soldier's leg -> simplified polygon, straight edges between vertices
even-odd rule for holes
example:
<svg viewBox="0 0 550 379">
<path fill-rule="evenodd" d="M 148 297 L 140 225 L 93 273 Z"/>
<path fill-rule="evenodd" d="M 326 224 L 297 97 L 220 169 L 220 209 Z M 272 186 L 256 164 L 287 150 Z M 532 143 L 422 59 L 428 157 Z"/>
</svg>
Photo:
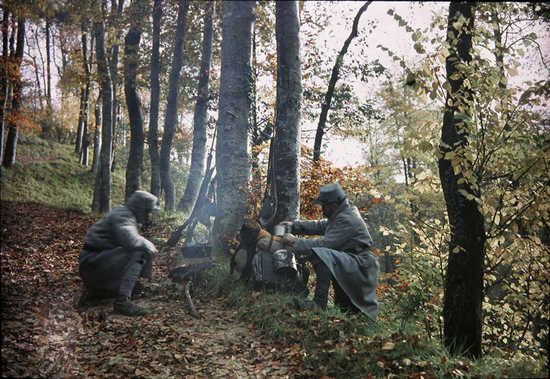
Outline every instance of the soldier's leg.
<svg viewBox="0 0 550 379">
<path fill-rule="evenodd" d="M 359 309 L 353 304 L 348 296 L 335 279 L 333 283 L 335 299 L 335 304 L 344 312 L 354 313 L 358 313 Z"/>
<path fill-rule="evenodd" d="M 144 315 L 148 313 L 147 310 L 131 302 L 130 299 L 135 286 L 142 271 L 145 260 L 144 253 L 139 252 L 130 260 L 123 273 L 117 297 L 114 304 L 114 311 L 123 315 L 132 316 Z"/>
<path fill-rule="evenodd" d="M 329 288 L 331 283 L 332 275 L 329 269 L 322 260 L 314 254 L 310 257 L 310 259 L 316 274 L 316 284 L 314 296 L 313 300 L 321 309 L 326 310 L 327 306 Z"/>
</svg>

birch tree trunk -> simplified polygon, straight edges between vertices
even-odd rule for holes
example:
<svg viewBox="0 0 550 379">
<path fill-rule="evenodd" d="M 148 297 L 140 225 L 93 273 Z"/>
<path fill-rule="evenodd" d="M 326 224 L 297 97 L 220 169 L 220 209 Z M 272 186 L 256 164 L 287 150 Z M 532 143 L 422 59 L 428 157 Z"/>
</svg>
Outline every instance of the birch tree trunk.
<svg viewBox="0 0 550 379">
<path fill-rule="evenodd" d="M 241 226 L 246 212 L 247 184 L 250 169 L 247 149 L 250 103 L 250 77 L 251 31 L 255 5 L 255 1 L 245 1 L 239 2 L 229 1 L 223 3 L 223 25 L 222 58 L 219 112 L 217 124 L 216 160 L 217 178 L 217 215 L 213 229 L 214 241 L 214 250 L 217 255 L 228 251 L 229 241 L 234 237 Z"/>
</svg>

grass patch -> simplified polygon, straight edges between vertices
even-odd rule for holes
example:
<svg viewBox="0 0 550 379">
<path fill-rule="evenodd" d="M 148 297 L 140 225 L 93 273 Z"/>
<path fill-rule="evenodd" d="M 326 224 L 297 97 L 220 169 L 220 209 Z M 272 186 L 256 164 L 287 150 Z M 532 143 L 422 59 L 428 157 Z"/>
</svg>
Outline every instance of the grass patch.
<svg viewBox="0 0 550 379">
<path fill-rule="evenodd" d="M 69 145 L 63 145 L 31 136 L 21 136 L 18 143 L 18 150 L 16 162 L 10 169 L 2 168 L 1 175 L 1 200 L 35 202 L 54 208 L 79 211 L 85 213 L 90 213 L 95 179 L 95 174 L 91 173 L 90 167 L 83 167 L 78 164 L 78 158 L 74 151 L 74 147 Z M 120 169 L 112 173 L 112 205 L 123 203 L 125 176 L 124 170 Z"/>
<path fill-rule="evenodd" d="M 462 356 L 451 356 L 438 340 L 430 339 L 424 334 L 422 325 L 411 323 L 402 328 L 399 316 L 391 312 L 392 304 L 384 304 L 380 320 L 376 324 L 363 315 L 352 315 L 340 312 L 336 307 L 329 307 L 327 312 L 305 312 L 295 309 L 291 295 L 270 291 L 256 291 L 231 277 L 226 263 L 211 271 L 205 284 L 209 295 L 222 297 L 227 305 L 236 309 L 240 318 L 249 321 L 275 343 L 279 343 L 301 354 L 303 364 L 312 376 L 348 377 L 352 378 L 396 376 L 401 377 L 415 376 L 434 377 L 507 377 L 545 377 L 546 373 L 542 361 L 527 357 L 516 361 L 510 360 L 488 352 L 483 359 L 475 361 Z"/>
</svg>

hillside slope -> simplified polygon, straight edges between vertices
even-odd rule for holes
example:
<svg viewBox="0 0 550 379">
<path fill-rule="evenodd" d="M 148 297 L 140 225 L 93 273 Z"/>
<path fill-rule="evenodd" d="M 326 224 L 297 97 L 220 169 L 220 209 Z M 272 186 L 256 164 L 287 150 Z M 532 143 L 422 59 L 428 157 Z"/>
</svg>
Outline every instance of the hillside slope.
<svg viewBox="0 0 550 379">
<path fill-rule="evenodd" d="M 2 168 L 1 181 L 1 200 L 35 202 L 59 209 L 70 209 L 86 213 L 90 213 L 92 200 L 95 177 L 90 167 L 80 166 L 73 146 L 60 144 L 48 141 L 32 136 L 21 135 L 18 143 L 17 158 L 13 167 L 8 169 Z M 115 171 L 112 176 L 113 196 L 112 201 L 114 205 L 123 201 L 124 187 L 124 173 L 120 171 Z"/>
</svg>

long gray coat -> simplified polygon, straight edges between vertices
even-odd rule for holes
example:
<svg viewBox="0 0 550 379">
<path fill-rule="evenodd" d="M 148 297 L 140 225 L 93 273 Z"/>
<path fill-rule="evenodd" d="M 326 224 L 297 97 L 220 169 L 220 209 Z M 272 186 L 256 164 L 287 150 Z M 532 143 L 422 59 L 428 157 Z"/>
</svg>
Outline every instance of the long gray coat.
<svg viewBox="0 0 550 379">
<path fill-rule="evenodd" d="M 344 200 L 335 213 L 326 220 L 314 221 L 294 221 L 292 232 L 296 234 L 313 235 L 322 235 L 319 239 L 297 238 L 294 244 L 294 249 L 298 252 L 313 251 L 329 268 L 335 279 L 348 296 L 354 305 L 370 318 L 375 320 L 378 312 L 378 302 L 376 298 L 376 289 L 378 282 L 379 265 L 377 257 L 369 250 L 372 245 L 372 239 L 365 223 L 361 217 L 357 208 Z"/>
<path fill-rule="evenodd" d="M 141 276 L 151 279 L 152 275 L 152 255 L 156 250 L 152 242 L 139 234 L 137 216 L 140 209 L 130 202 L 127 206 L 115 206 L 110 213 L 92 226 L 84 238 L 84 248 L 79 257 L 80 275 L 86 285 L 89 289 L 105 296 L 117 296 L 122 276 L 130 264 L 137 261 L 143 264 Z"/>
</svg>

